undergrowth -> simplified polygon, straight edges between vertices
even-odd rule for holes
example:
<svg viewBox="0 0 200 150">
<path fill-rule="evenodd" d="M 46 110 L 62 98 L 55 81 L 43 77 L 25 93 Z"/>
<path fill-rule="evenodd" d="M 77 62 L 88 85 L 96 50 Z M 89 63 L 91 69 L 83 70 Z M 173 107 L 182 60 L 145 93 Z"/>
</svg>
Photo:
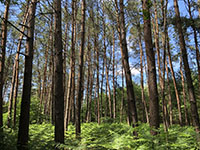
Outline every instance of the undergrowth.
<svg viewBox="0 0 200 150">
<path fill-rule="evenodd" d="M 29 150 L 49 150 L 54 149 L 55 145 L 66 150 L 198 150 L 200 146 L 196 139 L 196 134 L 193 127 L 187 127 L 189 126 L 181 127 L 178 125 L 174 125 L 170 127 L 167 133 L 163 131 L 163 126 L 159 130 L 160 135 L 152 136 L 149 131 L 150 131 L 148 124 L 141 124 L 137 127 L 133 129 L 126 124 L 112 123 L 102 123 L 100 126 L 96 123 L 83 123 L 82 126 L 81 137 L 79 140 L 75 138 L 75 128 L 73 125 L 69 125 L 68 130 L 65 135 L 65 144 L 56 145 L 54 141 L 54 127 L 50 124 L 30 124 L 29 141 Z M 17 136 L 17 130 L 12 130 L 4 127 L 4 132 L 0 136 L 4 139 L 0 141 L 0 150 L 16 150 Z M 137 131 L 139 137 L 133 137 L 133 131 Z"/>
</svg>

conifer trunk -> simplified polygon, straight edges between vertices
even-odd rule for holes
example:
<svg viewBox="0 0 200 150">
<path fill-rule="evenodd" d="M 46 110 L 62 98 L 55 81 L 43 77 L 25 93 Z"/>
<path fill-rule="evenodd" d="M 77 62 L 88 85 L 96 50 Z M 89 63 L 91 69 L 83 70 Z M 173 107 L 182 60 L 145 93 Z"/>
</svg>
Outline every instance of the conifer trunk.
<svg viewBox="0 0 200 150">
<path fill-rule="evenodd" d="M 1 42 L 0 59 L 0 131 L 4 130 L 2 129 L 3 125 L 3 93 L 4 79 L 4 75 L 5 61 L 6 51 L 7 35 L 7 23 L 9 10 L 10 4 L 10 0 L 7 0 L 6 3 L 6 5 L 4 13 L 2 25 L 2 29 L 1 38 L 2 38 Z"/>
<path fill-rule="evenodd" d="M 160 121 L 159 120 L 159 105 L 158 94 L 156 77 L 156 73 L 155 58 L 153 48 L 152 40 L 151 25 L 150 9 L 151 5 L 151 1 L 147 0 L 143 0 L 143 5 L 142 3 L 143 11 L 144 29 L 144 36 L 146 51 L 147 58 L 148 74 L 148 82 L 149 96 L 150 102 L 149 100 L 149 105 L 150 119 L 149 117 L 150 123 L 150 127 L 152 128 L 151 133 L 152 134 L 154 135 L 158 133 L 152 129 L 155 128 L 155 129 L 159 128 Z"/>
<path fill-rule="evenodd" d="M 189 97 L 191 112 L 193 123 L 193 124 L 195 128 L 197 133 L 199 133 L 200 129 L 200 125 L 199 118 L 198 110 L 196 102 L 196 98 L 195 96 L 193 83 L 191 75 L 191 72 L 189 66 L 187 52 L 186 48 L 185 41 L 183 33 L 181 20 L 180 15 L 179 9 L 178 2 L 177 0 L 174 0 L 174 5 L 176 17 L 176 24 L 178 31 L 179 40 L 181 52 L 182 54 L 182 58 L 184 66 L 185 73 L 187 82 L 187 86 Z"/>
<path fill-rule="evenodd" d="M 55 76 L 54 79 L 55 85 L 55 91 L 54 89 L 55 95 L 54 93 L 55 99 L 54 97 L 55 103 L 55 142 L 64 143 L 64 100 L 63 81 L 63 63 L 62 48 L 63 50 L 62 43 L 62 37 L 61 18 L 61 0 L 55 0 L 54 3 L 55 10 L 54 15 L 55 20 L 54 25 L 54 30 L 55 28 L 54 35 L 54 39 L 55 57 L 54 62 L 55 60 L 55 68 L 54 72 Z"/>
<path fill-rule="evenodd" d="M 86 3 L 85 5 L 85 0 L 82 0 L 82 8 L 81 12 L 82 11 L 81 28 L 81 44 L 79 54 L 79 67 L 78 82 L 77 80 L 78 84 L 78 86 L 77 90 L 78 88 L 77 95 L 78 95 L 76 101 L 76 137 L 79 137 L 81 133 L 81 125 L 80 120 L 81 120 L 80 116 L 81 112 L 81 102 L 83 95 L 83 83 L 82 85 L 83 81 L 83 76 L 84 76 L 83 72 L 84 58 L 84 52 L 85 36 L 85 9 L 86 9 L 85 7 Z"/>
<path fill-rule="evenodd" d="M 37 1 L 36 0 L 32 0 L 31 3 L 29 11 L 28 24 L 28 30 L 27 34 L 28 36 L 26 44 L 26 51 L 25 62 L 24 79 L 23 84 L 22 99 L 21 104 L 20 119 L 19 124 L 18 139 L 17 143 L 18 145 L 18 149 L 27 149 L 28 140 L 29 134 L 29 124 L 30 106 L 31 91 L 32 75 L 32 66 L 34 49 L 33 45 L 34 41 L 34 33 L 35 19 L 36 5 Z"/>
</svg>

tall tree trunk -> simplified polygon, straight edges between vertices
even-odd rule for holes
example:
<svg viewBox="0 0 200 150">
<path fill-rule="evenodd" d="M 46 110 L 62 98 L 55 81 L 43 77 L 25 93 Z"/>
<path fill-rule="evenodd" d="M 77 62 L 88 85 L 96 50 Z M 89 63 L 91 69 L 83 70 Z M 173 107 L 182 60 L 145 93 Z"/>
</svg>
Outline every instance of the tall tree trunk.
<svg viewBox="0 0 200 150">
<path fill-rule="evenodd" d="M 4 16 L 2 24 L 2 31 L 1 36 L 2 40 L 1 42 L 0 59 L 0 131 L 4 130 L 2 129 L 3 125 L 3 91 L 4 79 L 4 75 L 5 59 L 6 51 L 7 35 L 7 25 L 8 15 L 10 4 L 10 0 L 7 0 L 6 3 L 6 7 L 4 12 Z"/>
<path fill-rule="evenodd" d="M 47 45 L 47 47 L 45 51 L 45 59 L 43 75 L 42 83 L 41 88 L 42 88 L 40 96 L 40 103 L 39 114 L 40 114 L 39 118 L 39 122 L 42 123 L 43 119 L 42 121 L 42 113 L 43 115 L 45 111 L 42 110 L 45 110 L 46 106 L 45 108 L 46 104 L 45 99 L 46 87 L 47 89 L 46 84 L 47 77 L 46 73 L 47 75 L 47 70 L 48 56 L 49 45 Z"/>
<path fill-rule="evenodd" d="M 53 35 L 54 37 L 53 29 L 50 34 L 51 34 L 51 58 L 50 64 L 51 72 L 51 93 L 52 93 L 50 98 L 51 100 L 50 106 L 52 107 L 50 107 L 51 111 L 50 118 L 51 118 L 51 122 L 54 126 L 55 124 L 55 95 L 54 97 L 55 91 L 55 84 L 54 80 L 55 76 L 55 72 L 54 69 L 55 71 L 54 63 L 55 65 L 54 60 L 54 40 Z M 53 25 L 54 15 L 51 15 L 51 23 L 53 27 Z"/>
<path fill-rule="evenodd" d="M 112 67 L 113 75 L 113 117 L 115 120 L 116 116 L 116 94 L 115 79 L 115 33 L 113 28 L 113 55 L 112 53 L 113 57 Z"/>
<path fill-rule="evenodd" d="M 14 116 L 13 121 L 13 127 L 15 127 L 16 123 L 16 108 L 17 96 L 18 86 L 19 66 L 19 55 L 21 48 L 22 40 L 24 36 L 21 32 L 20 36 L 19 41 L 17 48 L 17 52 L 16 54 L 14 63 L 13 68 L 12 80 L 10 92 L 9 98 L 8 115 L 8 127 L 11 127 L 12 117 L 12 108 L 13 106 L 11 105 L 14 105 L 14 113 L 13 118 Z M 28 15 L 29 1 L 31 0 L 27 1 L 26 12 L 25 10 L 23 21 L 23 25 L 25 25 L 27 21 Z M 21 31 L 24 32 L 25 30 L 25 26 L 23 26 Z M 13 97 L 14 99 L 14 104 L 13 103 Z"/>
<path fill-rule="evenodd" d="M 192 14 L 191 6 L 191 2 L 188 0 L 187 1 L 188 5 L 188 10 L 190 18 L 190 19 L 192 22 L 192 26 L 194 38 L 196 53 L 196 59 L 198 72 L 199 88 L 200 86 L 200 57 L 198 44 L 197 33 L 195 26 L 195 24 Z M 187 0 L 185 0 L 183 0 L 185 1 Z"/>
<path fill-rule="evenodd" d="M 92 69 L 91 72 L 90 75 L 91 73 L 90 82 L 89 96 L 89 99 L 88 108 L 86 121 L 87 123 L 91 121 L 91 110 L 92 96 L 93 84 L 95 71 L 92 75 Z"/>
<path fill-rule="evenodd" d="M 103 57 L 107 60 L 105 60 L 106 64 L 106 80 L 108 92 L 108 97 L 109 111 L 109 115 L 111 119 L 113 117 L 112 108 L 111 93 L 110 85 L 109 80 L 109 67 L 110 61 L 108 64 L 108 61 L 106 57 L 106 56 Z M 106 53 L 106 47 L 104 47 L 104 56 Z"/>
<path fill-rule="evenodd" d="M 182 63 L 182 59 L 180 56 L 180 70 L 181 76 L 182 90 L 183 96 L 184 108 L 185 120 L 185 124 L 188 125 L 190 124 L 188 113 L 187 102 L 186 94 L 185 89 L 185 82 L 183 72 L 182 68 L 183 70 Z"/>
<path fill-rule="evenodd" d="M 141 87 L 142 101 L 145 113 L 145 115 L 147 123 L 149 123 L 149 119 L 147 106 L 145 96 L 144 89 L 144 85 L 143 81 L 144 83 L 143 79 L 144 81 L 143 76 L 143 50 L 142 43 L 141 32 L 141 28 L 139 23 L 138 28 L 138 36 L 139 40 L 138 43 L 139 41 L 140 53 L 140 64 L 141 78 L 141 82 L 140 80 L 141 84 Z"/>
<path fill-rule="evenodd" d="M 87 73 L 87 86 L 86 101 L 86 107 L 85 120 L 87 120 L 87 116 L 89 107 L 89 93 L 90 95 L 89 91 L 90 87 L 91 73 L 90 75 L 91 71 L 91 48 L 90 44 L 91 46 L 90 41 L 90 27 L 88 27 L 88 38 L 87 53 L 87 60 L 88 64 Z"/>
<path fill-rule="evenodd" d="M 34 49 L 33 45 L 34 41 L 34 35 L 35 17 L 36 5 L 37 1 L 36 0 L 32 0 L 31 3 L 29 11 L 28 24 L 28 30 L 27 34 L 28 36 L 26 44 L 26 51 L 25 62 L 24 79 L 23 84 L 22 99 L 21 104 L 20 119 L 19 124 L 18 139 L 17 144 L 18 142 L 18 149 L 27 149 L 29 129 L 29 124 L 30 106 L 31 91 L 32 75 L 32 66 Z"/>
<path fill-rule="evenodd" d="M 196 131 L 198 134 L 200 130 L 200 126 L 198 110 L 196 102 L 196 98 L 194 92 L 194 88 L 193 83 L 189 66 L 187 52 L 185 44 L 184 36 L 183 33 L 181 20 L 180 15 L 179 8 L 177 0 L 174 0 L 174 5 L 176 17 L 176 24 L 178 31 L 179 40 L 180 46 L 181 51 L 183 60 L 185 73 L 187 82 L 187 86 L 189 95 L 190 104 L 191 112 L 193 123 L 196 129 Z"/>
<path fill-rule="evenodd" d="M 54 72 L 55 76 L 54 80 L 55 84 L 55 95 L 54 93 L 55 99 L 55 142 L 64 143 L 64 100 L 63 81 L 63 67 L 62 44 L 62 39 L 61 16 L 61 0 L 55 0 L 54 2 L 55 12 L 54 16 L 55 20 L 54 25 L 55 32 L 54 34 L 55 40 L 54 38 L 55 57 L 54 62 L 55 60 L 55 68 Z"/>
<path fill-rule="evenodd" d="M 100 123 L 100 103 L 99 88 L 99 73 L 100 75 L 99 70 L 99 49 L 98 38 L 99 34 L 98 36 L 99 29 L 97 28 L 99 28 L 97 24 L 98 24 L 98 19 L 96 23 L 94 20 L 94 16 L 93 13 L 94 13 L 92 9 L 92 13 L 91 16 L 92 20 L 93 28 L 97 30 L 94 33 L 94 49 L 96 53 L 96 72 L 97 70 L 96 74 L 97 72 L 96 79 L 96 85 L 97 101 L 97 109 L 94 110 L 97 110 L 97 121 L 99 125 Z"/>
<path fill-rule="evenodd" d="M 175 77 L 175 75 L 172 63 L 171 56 L 170 46 L 168 46 L 167 50 L 168 52 L 168 56 L 170 68 L 172 76 L 174 87 L 175 92 L 176 96 L 177 104 L 178 108 L 179 120 L 179 124 L 182 125 L 183 125 L 182 118 L 181 110 L 181 106 L 180 97 L 178 92 L 177 85 Z M 167 34 L 167 39 L 169 45 L 169 40 L 168 33 Z"/>
<path fill-rule="evenodd" d="M 82 11 L 81 28 L 81 44 L 79 54 L 79 67 L 78 82 L 77 80 L 78 84 L 78 86 L 77 90 L 78 88 L 77 95 L 78 95 L 76 101 L 76 137 L 80 137 L 81 129 L 81 125 L 80 120 L 81 120 L 80 116 L 81 112 L 81 102 L 83 95 L 83 84 L 81 83 L 85 83 L 83 81 L 83 76 L 84 76 L 83 72 L 84 58 L 84 52 L 85 36 L 85 9 L 86 9 L 85 7 L 86 3 L 85 5 L 85 0 L 82 0 Z"/>
<path fill-rule="evenodd" d="M 166 67 L 167 79 L 168 93 L 168 98 L 169 112 L 169 117 L 170 125 L 174 124 L 173 123 L 173 116 L 172 101 L 171 90 L 169 78 L 169 72 L 167 60 L 166 61 Z"/>
<path fill-rule="evenodd" d="M 134 91 L 131 74 L 129 63 L 128 48 L 127 49 L 126 32 L 125 24 L 124 11 L 124 1 L 122 0 L 120 0 L 119 5 L 120 5 L 120 9 L 119 11 L 117 0 L 115 0 L 116 8 L 118 14 L 117 15 L 118 33 L 119 33 L 120 47 L 122 58 L 122 62 L 125 73 L 126 84 L 127 90 L 128 110 L 128 115 L 130 124 L 134 127 L 137 126 L 138 119 L 136 107 L 135 96 Z M 134 134 L 136 135 L 135 132 Z"/>
<path fill-rule="evenodd" d="M 155 22 L 153 22 L 155 39 L 155 44 L 157 55 L 158 72 L 159 76 L 160 93 L 160 94 L 162 102 L 162 106 L 163 120 L 165 131 L 167 131 L 168 125 L 167 104 L 166 106 L 165 99 L 165 78 L 165 67 L 166 51 L 166 47 L 164 46 L 163 48 L 164 52 L 163 53 L 163 73 L 162 75 L 161 64 L 162 63 L 161 60 L 160 53 L 159 36 L 159 32 L 158 17 L 157 0 L 154 0 L 154 8 Z M 165 17 L 163 17 L 163 22 L 164 30 L 166 30 L 166 21 Z M 164 44 L 166 42 L 166 38 L 165 33 L 162 39 L 163 39 L 163 46 Z M 162 12 L 163 16 L 165 15 L 165 12 L 163 12 L 163 6 L 162 8 Z M 163 0 L 162 3 L 163 5 Z"/>
<path fill-rule="evenodd" d="M 144 29 L 144 35 L 146 51 L 147 58 L 148 72 L 148 81 L 149 97 L 150 101 L 149 101 L 150 123 L 150 127 L 152 128 L 151 132 L 151 134 L 156 135 L 157 133 L 153 128 L 159 128 L 159 105 L 158 94 L 156 77 L 156 73 L 155 58 L 153 49 L 152 38 L 151 27 L 151 23 L 150 10 L 149 10 L 151 5 L 149 0 L 143 0 L 143 5 L 142 3 L 143 11 Z"/>
<path fill-rule="evenodd" d="M 71 52 L 72 65 L 71 69 L 72 75 L 72 86 L 70 95 L 71 101 L 71 115 L 72 113 L 71 118 L 72 122 L 75 123 L 75 94 L 76 88 L 75 83 L 76 85 L 75 80 L 75 64 L 76 60 L 75 56 L 76 56 L 75 52 L 76 40 L 76 25 L 77 9 L 77 0 L 73 0 L 72 3 L 72 11 L 73 13 L 72 18 L 73 16 L 72 21 L 72 37 L 73 35 L 72 41 L 73 39 L 71 47 L 72 54 Z"/>
<path fill-rule="evenodd" d="M 122 95 L 120 107 L 120 122 L 124 121 L 123 120 L 123 115 L 124 101 L 124 75 L 123 66 L 122 68 Z"/>
</svg>

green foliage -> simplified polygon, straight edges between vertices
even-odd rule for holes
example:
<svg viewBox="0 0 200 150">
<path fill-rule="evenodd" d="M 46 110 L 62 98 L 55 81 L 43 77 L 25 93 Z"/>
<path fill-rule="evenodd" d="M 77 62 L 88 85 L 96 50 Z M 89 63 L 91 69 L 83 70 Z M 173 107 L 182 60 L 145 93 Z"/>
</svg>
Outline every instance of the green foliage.
<svg viewBox="0 0 200 150">
<path fill-rule="evenodd" d="M 54 149 L 55 146 L 67 150 L 129 150 L 164 150 L 168 149 L 173 150 L 198 150 L 200 145 L 196 140 L 196 134 L 193 127 L 189 127 L 187 126 L 183 127 L 176 125 L 170 127 L 167 133 L 163 131 L 163 126 L 158 130 L 160 134 L 153 136 L 150 133 L 150 127 L 146 124 L 140 124 L 138 127 L 134 128 L 131 127 L 126 124 L 112 123 L 103 123 L 99 125 L 96 123 L 83 123 L 82 126 L 81 140 L 75 138 L 75 128 L 73 125 L 69 125 L 68 130 L 65 135 L 65 144 L 56 144 L 54 141 L 54 127 L 50 124 L 30 124 L 29 141 L 29 150 L 47 150 Z M 12 130 L 4 127 L 4 133 L 0 135 L 4 139 L 0 143 L 0 149 L 12 150 L 16 150 L 17 136 L 17 130 Z M 138 137 L 133 137 L 133 131 L 137 131 Z"/>
</svg>

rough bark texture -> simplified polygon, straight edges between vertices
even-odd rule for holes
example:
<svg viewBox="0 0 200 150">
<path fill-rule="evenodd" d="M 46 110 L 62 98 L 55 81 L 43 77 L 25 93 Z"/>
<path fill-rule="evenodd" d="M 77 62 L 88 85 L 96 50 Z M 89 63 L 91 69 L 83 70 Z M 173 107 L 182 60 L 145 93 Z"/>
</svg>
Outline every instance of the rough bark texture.
<svg viewBox="0 0 200 150">
<path fill-rule="evenodd" d="M 159 126 L 159 107 L 158 94 L 156 76 L 155 57 L 153 49 L 152 39 L 151 26 L 150 10 L 150 5 L 151 5 L 149 0 L 144 0 L 142 2 L 144 3 L 142 4 L 143 10 L 144 28 L 144 36 L 146 52 L 147 57 L 148 75 L 148 82 L 149 96 L 149 100 L 150 124 L 151 128 L 158 128 Z M 153 135 L 157 134 L 157 132 L 152 129 L 151 132 Z"/>
<path fill-rule="evenodd" d="M 54 35 L 55 39 L 54 43 L 55 53 L 55 65 L 55 76 L 54 80 L 55 84 L 55 95 L 54 93 L 55 99 L 54 97 L 55 103 L 55 142 L 64 143 L 64 100 L 63 81 L 63 70 L 62 43 L 62 38 L 61 19 L 61 0 L 55 0 L 54 2 L 55 12 L 54 16 L 55 20 L 54 27 L 55 31 Z"/>
<path fill-rule="evenodd" d="M 24 76 L 23 87 L 22 96 L 21 107 L 19 124 L 18 139 L 17 144 L 18 142 L 18 149 L 27 149 L 29 128 L 29 123 L 30 105 L 31 91 L 32 73 L 32 66 L 34 49 L 33 45 L 34 39 L 34 33 L 35 17 L 36 5 L 37 1 L 36 0 L 32 0 L 31 3 L 29 11 L 28 24 L 28 30 L 27 34 L 28 36 L 26 44 L 26 50 L 25 63 Z"/>
<path fill-rule="evenodd" d="M 81 132 L 81 125 L 80 120 L 81 120 L 80 116 L 81 112 L 81 102 L 83 94 L 83 88 L 82 90 L 83 84 L 82 85 L 83 81 L 83 72 L 84 58 L 83 60 L 84 56 L 84 52 L 85 36 L 85 8 L 86 10 L 85 5 L 85 0 L 82 0 L 82 11 L 81 28 L 81 42 L 79 54 L 79 66 L 78 81 L 77 80 L 78 84 L 78 87 L 76 103 L 76 137 L 79 137 Z"/>
<path fill-rule="evenodd" d="M 187 87 L 188 91 L 190 104 L 191 112 L 193 123 L 196 129 L 196 132 L 199 133 L 200 129 L 199 116 L 196 102 L 196 98 L 194 92 L 194 88 L 190 70 L 188 60 L 187 52 L 186 48 L 185 41 L 183 33 L 181 20 L 180 15 L 179 8 L 177 0 L 174 0 L 174 5 L 176 17 L 176 25 L 178 30 L 179 42 L 182 55 L 184 67 L 187 83 Z"/>
</svg>

